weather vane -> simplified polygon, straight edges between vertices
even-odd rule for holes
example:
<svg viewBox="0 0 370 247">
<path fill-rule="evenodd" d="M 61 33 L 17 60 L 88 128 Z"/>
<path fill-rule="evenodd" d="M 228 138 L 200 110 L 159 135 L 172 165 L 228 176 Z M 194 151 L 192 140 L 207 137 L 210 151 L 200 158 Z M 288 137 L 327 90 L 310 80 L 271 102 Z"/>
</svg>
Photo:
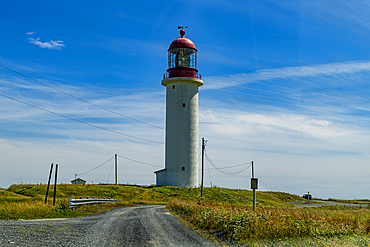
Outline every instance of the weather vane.
<svg viewBox="0 0 370 247">
<path fill-rule="evenodd" d="M 187 26 L 178 26 L 178 30 L 179 29 L 189 28 Z"/>
</svg>

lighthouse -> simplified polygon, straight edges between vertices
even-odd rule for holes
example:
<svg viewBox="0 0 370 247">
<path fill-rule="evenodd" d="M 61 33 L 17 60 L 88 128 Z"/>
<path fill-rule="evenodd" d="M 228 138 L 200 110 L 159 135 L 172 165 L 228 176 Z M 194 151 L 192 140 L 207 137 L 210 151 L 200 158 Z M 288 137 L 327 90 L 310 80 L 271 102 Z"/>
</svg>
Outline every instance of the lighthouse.
<svg viewBox="0 0 370 247">
<path fill-rule="evenodd" d="M 155 172 L 157 185 L 162 185 L 184 187 L 198 187 L 198 158 L 199 108 L 199 98 L 198 89 L 203 83 L 197 69 L 197 51 L 196 47 L 192 41 L 185 37 L 185 31 L 181 28 L 179 38 L 175 39 L 171 44 L 168 50 L 168 69 L 162 80 L 162 85 L 166 87 L 166 130 L 165 153 L 165 169 L 160 170 Z"/>
</svg>

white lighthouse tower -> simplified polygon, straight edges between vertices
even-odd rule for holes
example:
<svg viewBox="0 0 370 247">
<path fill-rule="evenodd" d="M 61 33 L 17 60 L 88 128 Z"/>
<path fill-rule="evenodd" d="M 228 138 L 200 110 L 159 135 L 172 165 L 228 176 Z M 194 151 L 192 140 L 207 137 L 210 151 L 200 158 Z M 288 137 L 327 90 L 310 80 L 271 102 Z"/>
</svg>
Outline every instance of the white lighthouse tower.
<svg viewBox="0 0 370 247">
<path fill-rule="evenodd" d="M 165 155 L 165 168 L 156 172 L 156 184 L 161 185 L 185 187 L 198 187 L 198 143 L 199 121 L 198 113 L 199 109 L 198 98 L 198 87 L 204 85 L 198 74 L 197 65 L 197 50 L 193 42 L 189 39 L 184 37 L 185 32 L 182 28 L 180 32 L 181 37 L 177 38 L 171 44 L 168 50 L 168 69 L 162 81 L 162 85 L 166 87 L 166 132 Z"/>
</svg>

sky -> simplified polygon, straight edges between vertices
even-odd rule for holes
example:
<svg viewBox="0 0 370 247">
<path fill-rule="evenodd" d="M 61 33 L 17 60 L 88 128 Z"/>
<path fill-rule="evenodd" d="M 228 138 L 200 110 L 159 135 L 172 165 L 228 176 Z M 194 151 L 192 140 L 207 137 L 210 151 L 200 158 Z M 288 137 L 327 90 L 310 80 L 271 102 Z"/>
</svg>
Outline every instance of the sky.
<svg viewBox="0 0 370 247">
<path fill-rule="evenodd" d="M 192 0 L 162 1 L 76 1 L 2 0 L 0 7 L 0 187 L 7 188 L 13 184 L 47 183 L 51 163 L 58 164 L 58 183 L 68 183 L 75 178 L 75 174 L 90 183 L 114 183 L 113 156 L 118 154 L 118 184 L 155 185 L 155 171 L 164 168 L 165 114 L 165 88 L 160 84 L 167 67 L 167 50 L 172 41 L 180 36 L 177 26 L 188 26 L 185 36 L 194 42 L 198 50 L 198 69 L 205 84 L 199 88 L 199 141 L 203 137 L 207 140 L 204 185 L 216 187 L 250 189 L 251 166 L 235 166 L 253 161 L 260 191 L 280 191 L 300 195 L 308 192 L 318 198 L 369 199 L 370 177 L 370 101 L 369 97 L 370 59 L 370 2 L 357 0 L 267 1 Z M 224 168 L 228 175 L 217 170 L 213 165 Z"/>
</svg>

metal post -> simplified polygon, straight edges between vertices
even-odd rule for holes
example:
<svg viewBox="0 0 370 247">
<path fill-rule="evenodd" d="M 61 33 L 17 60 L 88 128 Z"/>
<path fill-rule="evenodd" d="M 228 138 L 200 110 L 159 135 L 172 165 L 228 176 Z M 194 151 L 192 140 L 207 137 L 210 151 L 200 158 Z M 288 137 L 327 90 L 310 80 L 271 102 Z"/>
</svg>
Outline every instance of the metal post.
<svg viewBox="0 0 370 247">
<path fill-rule="evenodd" d="M 115 184 L 117 185 L 118 184 L 117 175 L 117 154 L 115 154 Z"/>
<path fill-rule="evenodd" d="M 49 189 L 50 183 L 52 172 L 53 167 L 53 163 L 51 163 L 51 166 L 49 175 L 48 184 L 46 192 L 45 201 L 45 205 L 47 202 L 48 193 Z"/>
<path fill-rule="evenodd" d="M 205 142 L 203 137 L 202 139 L 202 171 L 201 186 L 201 197 L 203 197 L 203 192 L 204 176 L 204 156 Z"/>
<path fill-rule="evenodd" d="M 310 195 L 308 190 L 307 200 L 308 198 L 308 203 L 310 203 Z"/>
<path fill-rule="evenodd" d="M 253 210 L 255 210 L 256 200 L 256 190 L 257 189 L 253 188 Z M 252 178 L 254 178 L 254 171 L 253 160 L 252 163 Z"/>
<path fill-rule="evenodd" d="M 253 160 L 252 163 L 252 178 L 254 178 L 254 169 Z"/>
<path fill-rule="evenodd" d="M 55 178 L 54 193 L 53 204 L 55 207 L 56 192 L 57 180 L 57 176 L 58 164 L 56 164 L 55 171 Z"/>
</svg>

